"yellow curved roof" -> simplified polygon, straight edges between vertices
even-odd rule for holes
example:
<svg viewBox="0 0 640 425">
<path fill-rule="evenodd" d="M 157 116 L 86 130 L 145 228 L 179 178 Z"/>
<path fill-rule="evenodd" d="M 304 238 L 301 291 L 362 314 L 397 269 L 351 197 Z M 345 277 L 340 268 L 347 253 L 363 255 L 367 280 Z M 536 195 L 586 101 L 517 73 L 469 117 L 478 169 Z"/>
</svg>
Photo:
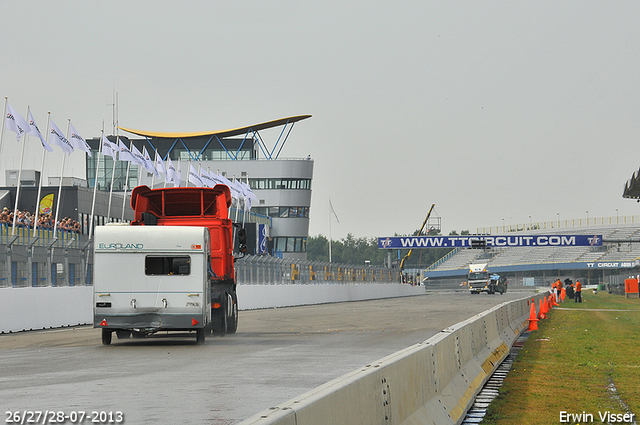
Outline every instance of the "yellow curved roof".
<svg viewBox="0 0 640 425">
<path fill-rule="evenodd" d="M 216 135 L 223 138 L 246 134 L 247 132 L 252 130 L 259 131 L 265 129 L 281 126 L 290 123 L 294 123 L 311 117 L 311 115 L 300 115 L 298 116 L 288 117 L 244 127 L 217 131 L 199 132 L 184 133 L 174 132 L 155 132 L 132 129 L 121 127 L 117 127 L 120 129 L 130 133 L 142 136 L 160 138 L 182 138 L 208 136 Z"/>
</svg>

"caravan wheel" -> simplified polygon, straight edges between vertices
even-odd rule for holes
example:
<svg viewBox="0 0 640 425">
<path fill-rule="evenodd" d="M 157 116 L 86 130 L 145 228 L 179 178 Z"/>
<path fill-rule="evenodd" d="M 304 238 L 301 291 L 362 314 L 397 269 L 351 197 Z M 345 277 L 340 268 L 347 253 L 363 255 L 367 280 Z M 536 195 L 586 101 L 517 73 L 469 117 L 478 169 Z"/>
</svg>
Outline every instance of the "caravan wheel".
<svg viewBox="0 0 640 425">
<path fill-rule="evenodd" d="M 112 336 L 112 330 L 102 329 L 102 344 L 105 345 L 109 345 L 111 344 Z"/>
</svg>

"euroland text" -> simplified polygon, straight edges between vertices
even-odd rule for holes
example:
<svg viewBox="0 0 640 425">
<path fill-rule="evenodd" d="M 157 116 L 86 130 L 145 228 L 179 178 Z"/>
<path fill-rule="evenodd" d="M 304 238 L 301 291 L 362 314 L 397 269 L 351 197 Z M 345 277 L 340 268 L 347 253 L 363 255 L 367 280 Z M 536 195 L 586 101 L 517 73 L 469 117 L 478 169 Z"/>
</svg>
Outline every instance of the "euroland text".
<svg viewBox="0 0 640 425">
<path fill-rule="evenodd" d="M 560 411 L 559 418 L 561 423 L 579 423 L 577 424 L 586 423 L 606 423 L 611 424 L 616 423 L 627 424 L 635 423 L 635 413 L 613 413 L 609 411 L 599 412 L 595 415 L 591 413 L 584 412 L 576 413 L 570 413 L 566 411 Z"/>
</svg>

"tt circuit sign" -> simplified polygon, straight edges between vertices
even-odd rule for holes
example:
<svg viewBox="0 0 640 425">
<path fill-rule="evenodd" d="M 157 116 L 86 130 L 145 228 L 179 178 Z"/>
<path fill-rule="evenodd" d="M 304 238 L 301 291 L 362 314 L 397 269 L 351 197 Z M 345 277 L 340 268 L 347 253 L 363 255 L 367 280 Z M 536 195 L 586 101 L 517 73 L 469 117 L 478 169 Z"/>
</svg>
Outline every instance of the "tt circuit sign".
<svg viewBox="0 0 640 425">
<path fill-rule="evenodd" d="M 428 248 L 454 248 L 459 247 L 463 248 L 494 247 L 566 247 L 589 246 L 602 246 L 602 235 L 551 235 L 493 236 L 486 235 L 482 236 L 423 236 L 401 237 L 382 237 L 378 238 L 378 249 Z"/>
</svg>

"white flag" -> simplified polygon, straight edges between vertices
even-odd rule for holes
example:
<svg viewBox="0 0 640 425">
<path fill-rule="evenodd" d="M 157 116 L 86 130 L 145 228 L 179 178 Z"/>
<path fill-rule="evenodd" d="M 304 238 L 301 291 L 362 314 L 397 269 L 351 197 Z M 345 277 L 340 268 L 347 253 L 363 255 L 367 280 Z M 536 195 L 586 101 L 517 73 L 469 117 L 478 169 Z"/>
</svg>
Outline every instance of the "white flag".
<svg viewBox="0 0 640 425">
<path fill-rule="evenodd" d="M 197 187 L 203 187 L 204 185 L 199 175 L 196 171 L 192 164 L 189 164 L 189 174 L 188 181 L 193 184 Z"/>
<path fill-rule="evenodd" d="M 216 182 L 212 177 L 206 170 L 202 169 L 200 171 L 200 176 L 201 180 L 206 187 L 212 188 L 215 186 Z"/>
<path fill-rule="evenodd" d="M 243 182 L 239 183 L 243 186 L 245 197 L 245 201 L 247 206 L 247 210 L 250 211 L 252 203 L 258 201 L 258 199 L 254 192 L 251 189 L 249 185 Z"/>
<path fill-rule="evenodd" d="M 116 159 L 116 152 L 118 151 L 118 147 L 113 143 L 109 141 L 107 137 L 106 137 L 103 132 L 102 139 L 102 154 L 106 156 L 110 156 L 115 162 Z"/>
<path fill-rule="evenodd" d="M 168 183 L 174 183 L 175 185 L 175 181 L 177 174 L 176 170 L 169 156 L 168 155 L 167 164 L 167 170 L 165 174 L 165 181 Z"/>
<path fill-rule="evenodd" d="M 335 217 L 337 222 L 340 223 L 338 217 L 333 208 L 330 198 L 329 199 L 330 209 L 332 213 L 333 213 Z"/>
<path fill-rule="evenodd" d="M 219 179 L 221 185 L 222 184 L 227 185 L 230 189 L 232 185 L 232 184 L 230 180 L 229 180 L 223 175 L 217 175 L 217 174 L 213 177 Z"/>
<path fill-rule="evenodd" d="M 159 174 L 155 167 L 154 168 L 153 162 L 150 157 L 146 149 L 146 146 L 143 146 L 143 150 L 144 166 L 147 171 L 152 174 L 159 178 Z"/>
<path fill-rule="evenodd" d="M 176 174 L 175 180 L 174 181 L 175 187 L 180 187 L 181 185 L 181 177 L 180 162 L 178 162 L 178 168 Z"/>
<path fill-rule="evenodd" d="M 31 129 L 22 116 L 19 114 L 7 103 L 7 109 L 5 119 L 5 128 L 15 132 L 17 141 L 19 141 L 22 135 L 30 132 Z"/>
<path fill-rule="evenodd" d="M 134 159 L 133 162 L 139 165 L 144 167 L 145 166 L 145 162 L 143 154 L 136 148 L 134 144 L 131 144 L 131 146 L 130 151 Z"/>
<path fill-rule="evenodd" d="M 157 149 L 155 153 L 156 161 L 156 167 L 155 167 L 158 172 L 161 173 L 165 174 L 165 178 L 167 173 L 163 160 L 162 162 L 162 159 L 160 155 L 159 155 Z"/>
<path fill-rule="evenodd" d="M 49 143 L 57 145 L 61 147 L 64 152 L 68 154 L 73 153 L 74 149 L 73 145 L 69 142 L 62 132 L 51 119 L 51 126 L 49 138 Z"/>
<path fill-rule="evenodd" d="M 76 148 L 85 151 L 91 158 L 92 156 L 90 146 L 86 143 L 85 139 L 80 136 L 73 126 L 74 125 L 70 124 L 70 130 L 71 132 L 70 139 L 71 144 Z"/>
<path fill-rule="evenodd" d="M 242 187 L 240 186 L 238 181 L 234 179 L 233 181 L 229 181 L 230 184 L 228 185 L 231 191 L 232 198 L 236 199 L 237 200 L 241 198 L 239 197 L 243 197 L 243 194 Z"/>
<path fill-rule="evenodd" d="M 118 137 L 119 160 L 121 161 L 128 162 L 136 162 L 136 160 L 129 149 L 126 146 Z"/>
<path fill-rule="evenodd" d="M 54 151 L 53 150 L 51 146 L 47 142 L 40 131 L 35 122 L 32 115 L 31 111 L 29 110 L 28 116 L 29 124 L 28 122 L 30 129 L 31 127 L 31 132 L 35 132 L 38 136 L 39 137 L 44 149 L 45 149 L 50 152 Z"/>
</svg>

